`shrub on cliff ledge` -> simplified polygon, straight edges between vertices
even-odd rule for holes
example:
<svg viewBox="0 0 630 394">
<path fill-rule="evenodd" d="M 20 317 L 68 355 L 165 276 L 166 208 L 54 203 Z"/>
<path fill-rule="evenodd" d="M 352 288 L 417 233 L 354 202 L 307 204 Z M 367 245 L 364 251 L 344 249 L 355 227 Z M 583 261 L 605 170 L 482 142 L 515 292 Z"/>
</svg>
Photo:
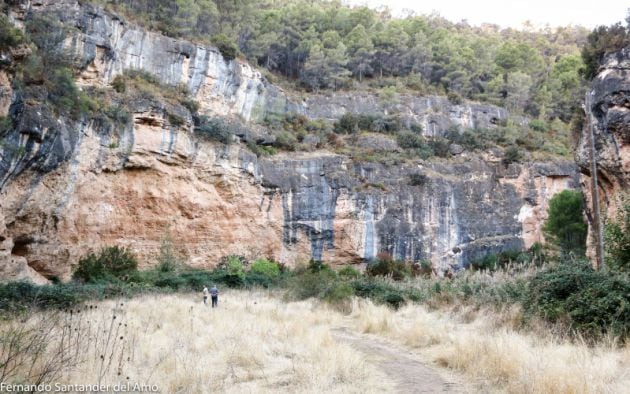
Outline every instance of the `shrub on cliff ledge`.
<svg viewBox="0 0 630 394">
<path fill-rule="evenodd" d="M 11 24 L 6 15 L 0 13 L 0 47 L 6 48 L 10 47 L 14 47 L 24 42 L 24 36 L 22 32 Z"/>
<path fill-rule="evenodd" d="M 238 54 L 238 48 L 236 44 L 228 37 L 224 34 L 218 34 L 211 38 L 213 45 L 215 45 L 226 60 L 233 60 Z"/>
<path fill-rule="evenodd" d="M 91 253 L 80 260 L 73 274 L 73 279 L 88 282 L 92 282 L 105 281 L 113 279 L 122 279 L 137 270 L 137 262 L 135 256 L 129 249 L 114 246 L 112 247 L 106 247 L 100 250 L 97 254 Z"/>
<path fill-rule="evenodd" d="M 230 144 L 232 141 L 232 137 L 233 133 L 231 132 L 229 124 L 218 118 L 212 118 L 205 116 L 201 116 L 197 121 L 194 130 L 195 133 L 209 139 L 215 140 L 225 144 Z"/>
</svg>

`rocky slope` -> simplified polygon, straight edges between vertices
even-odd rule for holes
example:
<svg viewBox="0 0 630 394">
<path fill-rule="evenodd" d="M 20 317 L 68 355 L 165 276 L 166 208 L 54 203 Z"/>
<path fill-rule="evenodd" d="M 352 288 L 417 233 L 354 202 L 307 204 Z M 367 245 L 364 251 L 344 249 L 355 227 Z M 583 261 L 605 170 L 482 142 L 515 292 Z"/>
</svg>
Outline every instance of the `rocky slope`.
<svg viewBox="0 0 630 394">
<path fill-rule="evenodd" d="M 2 73 L 1 109 L 12 118 L 13 127 L 5 133 L 0 150 L 0 255 L 5 277 L 67 277 L 80 256 L 105 245 L 125 245 L 136 251 L 143 266 L 154 264 L 162 240 L 168 232 L 189 265 L 209 268 L 225 255 L 266 256 L 288 264 L 315 258 L 338 264 L 363 262 L 384 250 L 399 259 L 415 261 L 427 259 L 439 270 L 462 265 L 489 252 L 527 247 L 543 239 L 540 231 L 550 196 L 565 188 L 576 187 L 577 168 L 570 162 L 533 163 L 504 165 L 499 158 L 465 153 L 451 161 L 396 164 L 364 163 L 324 151 L 284 154 L 259 159 L 241 144 L 224 145 L 199 139 L 194 133 L 191 114 L 182 106 L 142 99 L 133 103 L 132 118 L 115 129 L 97 119 L 77 120 L 57 116 L 38 100 L 13 93 L 10 75 Z M 391 103 L 369 95 L 336 94 L 296 100 L 268 82 L 248 63 L 224 60 L 215 48 L 196 45 L 145 31 L 99 9 L 72 0 L 24 2 L 10 13 L 17 26 L 32 12 L 52 15 L 72 27 L 63 44 L 76 61 L 77 81 L 81 86 L 106 86 L 126 68 L 139 68 L 154 74 L 165 84 L 186 84 L 200 105 L 200 113 L 239 118 L 252 124 L 269 116 L 300 113 L 312 118 L 337 118 L 347 111 L 361 113 L 401 113 L 408 119 L 425 124 L 424 133 L 436 135 L 455 125 L 477 128 L 491 127 L 507 117 L 506 111 L 494 106 L 470 103 L 454 105 L 442 98 L 401 96 Z M 184 121 L 173 122 L 172 113 Z"/>
<path fill-rule="evenodd" d="M 587 217 L 592 226 L 593 218 L 591 204 L 592 199 L 591 186 L 591 161 L 589 133 L 592 125 L 595 142 L 595 160 L 597 164 L 598 188 L 603 219 L 614 218 L 624 202 L 628 202 L 630 190 L 630 47 L 606 57 L 600 68 L 587 98 L 587 121 L 584 126 L 576 155 L 576 159 L 581 171 L 581 184 L 588 201 L 587 208 Z M 592 246 L 593 234 L 589 230 L 589 253 L 594 257 L 594 250 Z"/>
</svg>

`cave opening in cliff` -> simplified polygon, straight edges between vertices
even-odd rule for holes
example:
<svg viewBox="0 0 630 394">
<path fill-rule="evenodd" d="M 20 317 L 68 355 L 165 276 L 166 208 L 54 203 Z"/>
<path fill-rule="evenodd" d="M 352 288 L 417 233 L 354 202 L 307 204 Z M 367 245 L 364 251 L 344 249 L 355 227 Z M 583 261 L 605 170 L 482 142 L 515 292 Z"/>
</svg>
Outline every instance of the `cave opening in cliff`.
<svg viewBox="0 0 630 394">
<path fill-rule="evenodd" d="M 11 251 L 12 255 L 24 257 L 25 256 L 29 253 L 28 246 L 30 242 L 30 241 L 26 239 L 19 239 L 15 240 L 14 245 Z"/>
</svg>

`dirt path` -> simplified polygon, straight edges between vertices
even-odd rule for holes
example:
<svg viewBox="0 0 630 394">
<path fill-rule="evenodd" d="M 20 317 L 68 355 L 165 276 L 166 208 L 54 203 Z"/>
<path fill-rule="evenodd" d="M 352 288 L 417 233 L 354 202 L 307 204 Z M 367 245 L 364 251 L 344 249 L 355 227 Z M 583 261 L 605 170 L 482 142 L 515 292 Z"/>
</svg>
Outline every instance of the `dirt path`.
<svg viewBox="0 0 630 394">
<path fill-rule="evenodd" d="M 346 343 L 366 355 L 367 361 L 374 364 L 396 383 L 395 392 L 400 393 L 461 393 L 470 392 L 451 379 L 439 373 L 434 369 L 415 358 L 407 349 L 380 338 L 355 333 L 346 328 L 333 329 L 333 336 L 337 341 Z"/>
</svg>

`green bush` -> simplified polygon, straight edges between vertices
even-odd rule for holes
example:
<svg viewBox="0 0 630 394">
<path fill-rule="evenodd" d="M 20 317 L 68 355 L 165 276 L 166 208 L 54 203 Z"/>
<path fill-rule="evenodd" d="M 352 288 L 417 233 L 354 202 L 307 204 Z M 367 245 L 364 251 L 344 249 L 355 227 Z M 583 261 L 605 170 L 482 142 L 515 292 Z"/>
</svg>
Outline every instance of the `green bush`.
<svg viewBox="0 0 630 394">
<path fill-rule="evenodd" d="M 451 91 L 450 90 L 447 94 L 447 98 L 450 103 L 455 105 L 459 105 L 463 103 L 463 98 L 458 93 Z"/>
<path fill-rule="evenodd" d="M 630 272 L 630 204 L 626 203 L 620 211 L 615 219 L 610 219 L 605 228 L 606 263 L 611 269 L 621 271 Z"/>
<path fill-rule="evenodd" d="M 389 257 L 380 255 L 377 260 L 369 263 L 366 268 L 366 274 L 370 276 L 377 276 L 390 277 L 394 280 L 402 280 L 412 275 L 412 271 L 411 266 L 403 262 L 393 260 Z"/>
<path fill-rule="evenodd" d="M 385 304 L 397 309 L 403 305 L 407 300 L 412 301 L 421 301 L 423 298 L 417 290 L 413 289 L 406 290 L 398 289 L 381 279 L 368 277 L 362 277 L 352 282 L 355 294 L 360 297 L 370 299 L 379 304 Z"/>
<path fill-rule="evenodd" d="M 423 132 L 423 128 L 422 124 L 416 122 L 412 122 L 410 125 L 409 129 L 413 132 L 417 134 L 421 134 Z"/>
<path fill-rule="evenodd" d="M 211 38 L 212 44 L 216 46 L 222 55 L 226 60 L 231 60 L 235 59 L 238 54 L 238 48 L 234 41 L 228 37 L 224 34 L 217 34 Z"/>
<path fill-rule="evenodd" d="M 117 105 L 113 106 L 107 107 L 102 110 L 102 113 L 110 119 L 116 124 L 125 125 L 131 122 L 132 118 L 131 114 L 121 106 Z"/>
<path fill-rule="evenodd" d="M 179 127 L 185 124 L 185 120 L 181 117 L 177 115 L 170 113 L 168 113 L 167 116 L 168 121 L 172 126 Z"/>
<path fill-rule="evenodd" d="M 345 279 L 354 279 L 358 278 L 362 275 L 361 272 L 350 266 L 344 266 L 343 268 L 338 271 L 338 275 L 342 278 Z"/>
<path fill-rule="evenodd" d="M 521 160 L 521 154 L 517 146 L 511 146 L 504 151 L 504 156 L 502 160 L 502 162 L 506 165 L 517 162 Z"/>
<path fill-rule="evenodd" d="M 351 284 L 342 282 L 335 282 L 325 293 L 323 297 L 325 301 L 334 305 L 339 305 L 343 303 L 348 301 L 351 297 L 355 295 L 354 289 Z"/>
<path fill-rule="evenodd" d="M 524 264 L 528 263 L 532 261 L 532 256 L 529 252 L 525 252 L 517 250 L 506 250 L 496 253 L 488 253 L 482 257 L 471 262 L 469 267 L 473 270 L 485 270 L 494 271 L 501 268 L 505 268 L 509 264 L 513 263 Z"/>
<path fill-rule="evenodd" d="M 499 263 L 497 254 L 493 253 L 488 253 L 482 257 L 474 260 L 470 264 L 470 268 L 474 270 L 483 270 L 494 271 L 499 267 Z"/>
<path fill-rule="evenodd" d="M 400 147 L 404 149 L 419 149 L 424 148 L 428 146 L 425 140 L 421 135 L 408 131 L 404 131 L 397 134 L 397 142 Z"/>
<path fill-rule="evenodd" d="M 137 68 L 129 68 L 125 69 L 122 75 L 127 78 L 132 80 L 141 81 L 145 82 L 151 85 L 161 86 L 160 81 L 157 76 L 143 69 Z"/>
<path fill-rule="evenodd" d="M 630 333 L 630 281 L 627 275 L 594 270 L 587 261 L 578 262 L 564 261 L 557 265 L 550 267 L 539 273 L 531 280 L 529 290 L 524 305 L 526 312 L 531 316 L 539 315 L 552 322 L 568 323 L 570 327 L 581 333 L 593 336 L 608 333 L 626 338 Z"/>
<path fill-rule="evenodd" d="M 15 47 L 23 43 L 25 40 L 23 33 L 18 29 L 13 26 L 8 19 L 7 15 L 0 13 L 0 47 L 6 48 Z"/>
<path fill-rule="evenodd" d="M 336 286 L 337 286 L 338 279 L 337 275 L 332 269 L 325 269 L 315 270 L 308 269 L 304 273 L 296 275 L 289 281 L 288 290 L 288 295 L 292 298 L 299 300 L 302 300 L 310 298 L 324 298 L 328 292 Z"/>
<path fill-rule="evenodd" d="M 477 132 L 470 130 L 465 130 L 462 134 L 461 144 L 466 148 L 470 150 L 483 149 L 487 148 L 487 144 L 483 140 L 482 136 Z"/>
<path fill-rule="evenodd" d="M 380 117 L 372 115 L 359 115 L 358 117 L 357 115 L 358 128 L 361 130 L 375 131 L 375 128 L 378 127 L 375 123 L 378 123 L 379 119 L 381 119 Z"/>
<path fill-rule="evenodd" d="M 433 151 L 436 156 L 441 157 L 448 157 L 450 154 L 449 146 L 450 144 L 447 139 L 437 137 L 430 140 L 429 145 Z"/>
<path fill-rule="evenodd" d="M 80 259 L 78 265 L 73 273 L 73 279 L 85 282 L 90 282 L 107 281 L 117 279 L 121 279 L 137 271 L 137 262 L 135 256 L 129 249 L 114 246 L 102 248 L 98 254 L 92 253 Z"/>
<path fill-rule="evenodd" d="M 342 134 L 353 134 L 359 132 L 359 119 L 356 115 L 349 113 L 345 113 L 334 125 L 334 129 L 335 133 Z"/>
<path fill-rule="evenodd" d="M 274 143 L 274 147 L 285 150 L 290 151 L 295 151 L 298 143 L 296 137 L 292 134 L 286 131 L 280 131 L 276 136 Z"/>
<path fill-rule="evenodd" d="M 484 134 L 479 130 L 467 130 L 462 133 L 458 127 L 450 127 L 446 134 L 446 139 L 452 143 L 458 144 L 470 151 L 487 148 L 481 137 Z"/>
<path fill-rule="evenodd" d="M 48 89 L 48 99 L 55 107 L 59 113 L 73 117 L 75 119 L 90 112 L 92 108 L 92 104 L 87 96 L 79 90 L 75 83 L 72 71 L 68 68 L 62 67 L 51 71 L 53 72 L 46 73 L 47 77 L 46 85 Z"/>
<path fill-rule="evenodd" d="M 33 307 L 46 308 L 65 308 L 76 304 L 83 299 L 82 295 L 77 291 L 77 287 L 70 285 L 56 285 L 38 286 L 28 282 L 9 282 L 0 285 L 0 311 L 7 312 L 18 312 L 24 309 Z"/>
<path fill-rule="evenodd" d="M 276 262 L 268 260 L 264 258 L 261 258 L 256 260 L 251 264 L 250 273 L 257 274 L 269 278 L 277 278 L 280 274 L 280 266 Z"/>
<path fill-rule="evenodd" d="M 414 186 L 422 186 L 426 185 L 429 181 L 429 177 L 425 174 L 421 173 L 413 173 L 409 175 L 409 185 Z"/>
<path fill-rule="evenodd" d="M 523 147 L 529 151 L 536 151 L 542 149 L 545 143 L 545 141 L 540 133 L 536 133 L 529 131 L 516 138 L 515 143 L 519 146 Z"/>
<path fill-rule="evenodd" d="M 399 118 L 394 116 L 389 116 L 382 118 L 378 118 L 372 122 L 372 126 L 370 130 L 371 131 L 390 134 L 395 133 L 401 130 L 402 126 Z"/>
<path fill-rule="evenodd" d="M 584 255 L 586 246 L 587 226 L 583 214 L 583 198 L 581 192 L 570 190 L 565 190 L 551 197 L 549 203 L 548 214 L 548 218 L 543 227 L 543 230 L 548 240 L 554 245 L 559 248 L 562 253 L 573 253 L 580 256 Z"/>
<path fill-rule="evenodd" d="M 258 157 L 270 156 L 276 154 L 277 152 L 276 148 L 271 146 L 259 145 L 252 141 L 248 141 L 246 145 L 248 149 L 252 152 Z"/>
<path fill-rule="evenodd" d="M 228 274 L 240 277 L 245 277 L 245 272 L 244 265 L 241 259 L 237 256 L 229 256 L 227 260 L 226 269 Z"/>
<path fill-rule="evenodd" d="M 544 121 L 539 119 L 531 119 L 529 123 L 529 128 L 536 131 L 543 132 L 548 130 L 549 128 L 548 124 Z"/>
<path fill-rule="evenodd" d="M 233 135 L 229 125 L 223 120 L 216 118 L 210 118 L 206 116 L 202 116 L 197 119 L 194 130 L 195 133 L 205 138 L 218 141 L 225 144 L 231 144 Z"/>
<path fill-rule="evenodd" d="M 197 101 L 193 99 L 188 97 L 185 97 L 180 100 L 181 105 L 188 109 L 191 114 L 196 114 L 200 107 L 200 105 Z"/>
<path fill-rule="evenodd" d="M 423 276 L 421 277 L 429 278 L 433 273 L 433 266 L 430 260 L 420 260 L 413 265 L 412 268 L 415 276 Z"/>
<path fill-rule="evenodd" d="M 118 93 L 122 93 L 121 94 L 126 92 L 126 83 L 125 78 L 121 75 L 117 75 L 113 80 L 111 84 L 112 88 Z"/>
<path fill-rule="evenodd" d="M 173 242 L 170 233 L 167 232 L 161 241 L 160 250 L 158 257 L 157 262 L 156 270 L 160 272 L 174 272 L 180 269 L 183 265 L 182 260 L 179 255 L 175 250 Z"/>
</svg>

